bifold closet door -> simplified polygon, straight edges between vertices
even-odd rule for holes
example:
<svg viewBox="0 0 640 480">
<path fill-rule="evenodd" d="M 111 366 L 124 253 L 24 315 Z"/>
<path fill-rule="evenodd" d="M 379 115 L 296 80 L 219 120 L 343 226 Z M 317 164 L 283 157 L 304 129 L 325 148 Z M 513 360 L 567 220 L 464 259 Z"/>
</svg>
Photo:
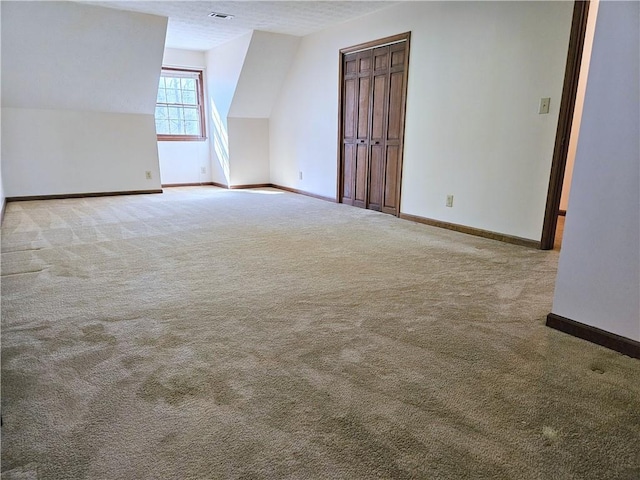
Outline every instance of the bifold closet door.
<svg viewBox="0 0 640 480">
<path fill-rule="evenodd" d="M 399 193 L 403 143 L 406 87 L 407 61 L 406 49 L 408 43 L 403 42 L 389 46 L 388 89 L 387 109 L 385 113 L 385 133 L 384 170 L 383 175 L 384 183 L 382 187 L 382 203 L 381 210 L 386 213 L 398 215 L 400 210 L 399 199 Z"/>
<path fill-rule="evenodd" d="M 382 210 L 385 181 L 386 134 L 388 103 L 389 99 L 388 90 L 389 56 L 389 46 L 373 49 L 373 67 L 371 87 L 371 110 L 369 144 L 368 187 L 367 208 L 379 211 Z"/>
<path fill-rule="evenodd" d="M 406 41 L 344 55 L 343 59 L 342 100 L 342 144 L 340 201 L 351 205 L 395 214 L 399 211 L 397 199 L 401 157 L 404 107 L 404 86 Z"/>
<path fill-rule="evenodd" d="M 363 208 L 367 207 L 367 190 L 368 182 L 367 178 L 368 164 L 370 102 L 370 94 L 372 55 L 372 51 L 365 51 L 345 56 L 343 68 L 344 75 L 343 86 L 343 123 L 344 127 L 343 142 L 343 185 L 342 202 Z"/>
</svg>

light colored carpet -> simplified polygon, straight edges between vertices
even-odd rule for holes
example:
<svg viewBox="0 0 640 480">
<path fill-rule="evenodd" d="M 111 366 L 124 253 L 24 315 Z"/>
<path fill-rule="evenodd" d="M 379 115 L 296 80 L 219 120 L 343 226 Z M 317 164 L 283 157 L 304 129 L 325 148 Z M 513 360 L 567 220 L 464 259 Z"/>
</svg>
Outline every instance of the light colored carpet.
<svg viewBox="0 0 640 480">
<path fill-rule="evenodd" d="M 545 315 L 550 311 L 558 253 L 538 251 L 420 225 L 386 215 L 273 190 L 231 191 L 205 187 L 168 189 L 159 195 L 9 203 L 2 231 L 2 479 L 456 479 L 640 479 L 640 362 L 544 327 Z"/>
</svg>

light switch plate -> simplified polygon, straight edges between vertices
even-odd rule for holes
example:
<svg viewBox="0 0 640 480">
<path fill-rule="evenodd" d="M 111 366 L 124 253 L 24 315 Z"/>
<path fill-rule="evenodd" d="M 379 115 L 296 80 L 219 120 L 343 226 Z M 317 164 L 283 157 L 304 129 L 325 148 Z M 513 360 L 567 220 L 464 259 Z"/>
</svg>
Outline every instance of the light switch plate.
<svg viewBox="0 0 640 480">
<path fill-rule="evenodd" d="M 446 207 L 453 207 L 453 200 L 454 196 L 452 195 L 447 195 L 446 200 Z"/>
<path fill-rule="evenodd" d="M 546 97 L 545 98 L 541 98 L 539 108 L 539 114 L 548 114 L 549 112 L 550 102 L 550 98 Z"/>
</svg>

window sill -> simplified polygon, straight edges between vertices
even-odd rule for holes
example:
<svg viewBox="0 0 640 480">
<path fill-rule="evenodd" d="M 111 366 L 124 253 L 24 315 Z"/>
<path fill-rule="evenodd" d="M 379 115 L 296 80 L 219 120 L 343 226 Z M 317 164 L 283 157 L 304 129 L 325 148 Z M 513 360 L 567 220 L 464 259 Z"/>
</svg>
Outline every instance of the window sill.
<svg viewBox="0 0 640 480">
<path fill-rule="evenodd" d="M 203 142 L 207 140 L 207 137 L 193 136 L 157 136 L 157 141 L 185 141 L 189 142 L 194 141 L 199 142 Z"/>
</svg>

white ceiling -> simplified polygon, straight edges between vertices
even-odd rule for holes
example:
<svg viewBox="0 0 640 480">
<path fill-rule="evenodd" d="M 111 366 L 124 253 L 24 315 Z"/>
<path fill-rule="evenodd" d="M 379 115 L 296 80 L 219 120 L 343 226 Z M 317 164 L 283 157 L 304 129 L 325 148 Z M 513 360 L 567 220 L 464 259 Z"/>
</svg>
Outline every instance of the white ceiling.
<svg viewBox="0 0 640 480">
<path fill-rule="evenodd" d="M 106 7 L 159 15 L 169 18 L 166 42 L 166 47 L 205 51 L 254 30 L 302 36 L 321 30 L 330 26 L 380 10 L 396 3 L 391 1 L 315 1 L 309 0 L 287 1 L 135 1 L 87 1 L 81 2 Z M 231 20 L 219 19 L 208 17 L 211 12 L 230 14 L 236 17 Z"/>
</svg>

